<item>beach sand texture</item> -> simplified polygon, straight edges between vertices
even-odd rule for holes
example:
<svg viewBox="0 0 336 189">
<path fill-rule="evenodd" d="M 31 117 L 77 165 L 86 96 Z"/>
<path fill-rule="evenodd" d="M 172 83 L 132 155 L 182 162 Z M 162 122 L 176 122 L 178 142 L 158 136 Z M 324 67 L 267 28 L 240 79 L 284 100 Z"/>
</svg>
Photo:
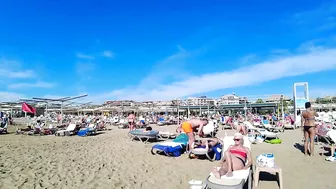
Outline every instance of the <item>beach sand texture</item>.
<svg viewBox="0 0 336 189">
<path fill-rule="evenodd" d="M 152 155 L 150 151 L 152 143 L 144 144 L 138 141 L 132 141 L 127 137 L 128 130 L 124 130 L 111 126 L 112 130 L 103 132 L 97 136 L 85 137 L 26 136 L 10 134 L 0 136 L 0 189 L 25 188 L 30 189 L 35 188 L 40 189 L 44 188 L 53 189 L 75 189 L 79 188 L 90 189 L 146 188 L 155 189 L 189 188 L 188 183 L 191 179 L 205 180 L 209 173 L 220 162 L 210 162 L 206 160 L 190 159 L 185 154 L 177 158 L 172 158 L 159 155 Z M 336 163 L 325 162 L 324 157 L 318 154 L 326 151 L 316 148 L 316 157 L 304 157 L 300 150 L 294 147 L 295 142 L 302 144 L 302 136 L 299 130 L 288 130 L 280 134 L 283 144 L 278 145 L 264 144 L 253 145 L 252 151 L 254 158 L 261 153 L 275 153 L 276 162 L 283 170 L 284 189 L 312 188 L 334 189 L 336 185 L 335 173 Z M 275 176 L 262 174 L 258 189 L 264 189 L 278 188 Z M 162 131 L 175 131 L 176 126 L 153 127 Z M 224 131 L 220 130 L 218 136 L 224 136 Z"/>
</svg>

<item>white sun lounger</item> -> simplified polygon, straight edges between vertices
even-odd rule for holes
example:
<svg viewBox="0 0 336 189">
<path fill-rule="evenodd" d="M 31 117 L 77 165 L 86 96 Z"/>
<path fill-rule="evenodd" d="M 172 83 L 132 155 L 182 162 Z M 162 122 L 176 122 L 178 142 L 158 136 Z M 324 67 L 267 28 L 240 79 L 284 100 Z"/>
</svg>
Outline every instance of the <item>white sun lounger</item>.
<svg viewBox="0 0 336 189">
<path fill-rule="evenodd" d="M 61 130 L 56 132 L 55 135 L 58 136 L 66 136 L 64 135 L 71 136 L 69 135 L 73 134 L 74 131 L 76 127 L 76 124 L 69 124 L 66 130 Z"/>
<path fill-rule="evenodd" d="M 252 171 L 251 167 L 248 169 L 236 171 L 233 171 L 233 175 L 232 177 L 222 176 L 221 179 L 217 179 L 213 174 L 214 173 L 210 173 L 205 183 L 205 188 L 208 189 L 208 188 L 215 189 L 242 189 L 247 181 L 248 183 L 248 188 L 251 189 L 252 187 Z M 233 137 L 234 136 L 227 136 L 224 138 L 223 153 L 227 150 L 229 146 L 234 144 Z M 249 137 L 244 137 L 244 146 L 250 149 L 251 151 L 251 143 L 248 138 Z"/>
<path fill-rule="evenodd" d="M 208 141 L 206 141 L 206 148 L 195 148 L 195 143 L 194 141 L 191 146 L 192 150 L 191 148 L 189 155 L 190 158 L 192 154 L 197 155 L 197 156 L 200 155 L 204 155 L 211 161 L 215 161 L 215 155 L 212 157 L 210 157 L 209 153 L 210 151 L 208 143 Z"/>
<path fill-rule="evenodd" d="M 0 127 L 0 133 L 6 133 L 7 134 L 8 133 L 7 129 L 8 127 L 8 123 L 5 123 L 7 124 L 3 127 Z"/>
</svg>

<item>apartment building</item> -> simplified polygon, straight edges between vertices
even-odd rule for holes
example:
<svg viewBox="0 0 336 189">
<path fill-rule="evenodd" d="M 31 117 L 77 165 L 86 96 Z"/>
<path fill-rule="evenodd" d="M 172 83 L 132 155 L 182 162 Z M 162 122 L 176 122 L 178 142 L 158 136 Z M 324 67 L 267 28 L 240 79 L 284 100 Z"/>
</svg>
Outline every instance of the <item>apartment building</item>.
<svg viewBox="0 0 336 189">
<path fill-rule="evenodd" d="M 206 96 L 203 96 L 199 97 L 191 97 L 187 98 L 186 103 L 188 104 L 186 105 L 195 106 L 203 106 L 207 105 L 211 104 L 209 105 L 213 105 L 215 104 L 215 100 L 208 98 Z"/>
<path fill-rule="evenodd" d="M 277 95 L 272 95 L 264 101 L 267 103 L 278 103 L 283 99 L 285 101 L 290 101 L 290 98 L 280 94 L 275 94 Z"/>
<path fill-rule="evenodd" d="M 221 96 L 217 101 L 217 104 L 220 105 L 237 104 L 243 104 L 248 101 L 246 97 L 240 97 L 233 93 L 234 94 L 229 94 Z"/>
</svg>

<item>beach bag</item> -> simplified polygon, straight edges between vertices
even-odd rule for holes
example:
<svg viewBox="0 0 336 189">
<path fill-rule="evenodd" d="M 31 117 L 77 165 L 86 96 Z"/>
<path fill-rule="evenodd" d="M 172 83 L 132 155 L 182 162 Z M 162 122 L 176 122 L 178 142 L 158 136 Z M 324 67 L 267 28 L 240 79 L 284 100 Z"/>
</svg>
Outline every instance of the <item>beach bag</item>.
<svg viewBox="0 0 336 189">
<path fill-rule="evenodd" d="M 212 151 L 214 152 L 215 160 L 217 161 L 221 160 L 222 154 L 222 146 L 219 142 L 219 144 L 216 144 L 216 145 L 212 147 Z"/>
<path fill-rule="evenodd" d="M 265 140 L 266 143 L 275 144 L 281 144 L 282 142 L 282 140 L 280 139 L 274 139 L 270 140 Z"/>
<path fill-rule="evenodd" d="M 267 154 L 261 154 L 256 158 L 257 164 L 261 166 L 272 167 L 275 165 L 275 161 L 274 154 L 270 153 L 265 153 Z"/>
</svg>

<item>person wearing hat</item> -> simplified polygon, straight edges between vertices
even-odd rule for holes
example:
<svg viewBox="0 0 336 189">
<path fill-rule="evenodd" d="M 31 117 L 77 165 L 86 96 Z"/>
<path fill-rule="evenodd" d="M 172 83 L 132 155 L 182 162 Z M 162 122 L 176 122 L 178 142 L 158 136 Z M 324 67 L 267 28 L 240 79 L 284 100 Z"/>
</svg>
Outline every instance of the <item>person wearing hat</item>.
<svg viewBox="0 0 336 189">
<path fill-rule="evenodd" d="M 226 175 L 227 177 L 231 177 L 233 172 L 238 170 L 247 169 L 251 166 L 252 160 L 251 150 L 243 145 L 244 143 L 244 138 L 242 134 L 240 133 L 236 133 L 233 138 L 234 142 L 234 145 L 229 146 L 227 150 L 228 151 L 225 151 L 223 162 L 222 161 L 219 171 L 216 166 L 213 171 L 214 176 L 219 179 L 221 176 Z"/>
</svg>

